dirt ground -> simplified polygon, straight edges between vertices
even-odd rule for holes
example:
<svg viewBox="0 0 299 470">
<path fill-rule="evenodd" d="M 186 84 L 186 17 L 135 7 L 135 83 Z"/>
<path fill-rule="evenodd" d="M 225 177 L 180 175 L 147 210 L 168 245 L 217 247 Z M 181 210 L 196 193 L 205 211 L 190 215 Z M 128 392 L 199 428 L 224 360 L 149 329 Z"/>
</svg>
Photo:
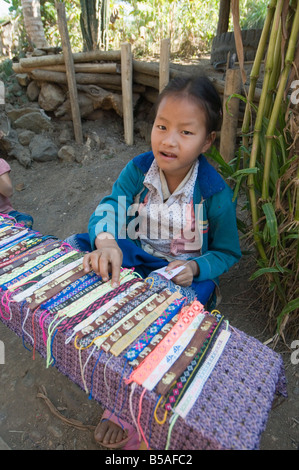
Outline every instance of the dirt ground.
<svg viewBox="0 0 299 470">
<path fill-rule="evenodd" d="M 134 146 L 128 146 L 124 143 L 122 122 L 117 115 L 106 113 L 99 120 L 83 122 L 84 144 L 80 149 L 82 162 L 61 163 L 58 159 L 51 162 L 33 162 L 32 166 L 26 169 L 15 160 L 9 160 L 12 170 L 11 175 L 15 190 L 11 201 L 16 209 L 30 213 L 34 218 L 34 228 L 44 234 L 51 234 L 63 239 L 73 233 L 86 232 L 89 217 L 100 199 L 109 192 L 120 171 L 131 158 L 148 149 L 148 145 L 140 135 L 136 133 Z M 85 392 L 52 367 L 47 369 L 44 359 L 38 356 L 33 360 L 32 353 L 23 346 L 21 339 L 0 322 L 0 339 L 5 345 L 5 364 L 0 366 L 1 387 L 0 398 L 0 449 L 27 450 L 95 450 L 100 448 L 95 444 L 91 431 L 79 430 L 66 424 L 52 413 L 41 398 L 37 398 L 38 390 L 43 386 L 53 404 L 65 417 L 77 419 L 85 424 L 96 425 L 102 413 L 100 405 L 93 400 L 89 400 Z M 247 280 L 254 267 L 251 257 L 244 256 L 240 263 L 223 276 L 221 283 L 222 299 L 219 309 L 234 326 L 263 342 L 271 337 L 264 318 L 260 313 L 259 304 L 255 302 L 258 295 L 256 287 Z M 291 350 L 279 343 L 278 348 L 284 359 L 288 384 L 288 397 L 271 410 L 266 430 L 262 435 L 260 448 L 264 450 L 297 450 L 299 446 L 299 365 L 291 365 Z M 57 123 L 57 130 L 61 131 L 62 127 L 71 127 L 71 123 Z"/>
</svg>

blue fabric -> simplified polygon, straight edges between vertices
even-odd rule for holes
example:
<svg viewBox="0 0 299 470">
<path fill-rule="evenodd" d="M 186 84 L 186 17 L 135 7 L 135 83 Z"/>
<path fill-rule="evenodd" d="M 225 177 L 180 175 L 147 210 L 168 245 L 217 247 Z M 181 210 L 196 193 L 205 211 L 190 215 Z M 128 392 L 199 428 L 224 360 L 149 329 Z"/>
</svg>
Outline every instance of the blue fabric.
<svg viewBox="0 0 299 470">
<path fill-rule="evenodd" d="M 222 191 L 225 187 L 225 183 L 223 179 L 217 171 L 211 166 L 203 155 L 200 155 L 198 160 L 199 162 L 197 180 L 200 190 L 200 192 L 203 198 L 206 199 L 212 196 L 216 193 Z M 143 173 L 147 173 L 154 159 L 153 151 L 149 151 L 139 155 L 133 158 L 133 162 Z"/>
<path fill-rule="evenodd" d="M 13 210 L 8 213 L 9 216 L 14 218 L 15 219 L 17 223 L 23 224 L 24 226 L 28 228 L 32 228 L 33 224 L 33 218 L 31 215 L 17 211 Z"/>
<path fill-rule="evenodd" d="M 125 268 L 130 268 L 134 267 L 134 271 L 139 273 L 143 278 L 152 277 L 155 285 L 159 283 L 159 279 L 166 281 L 163 277 L 158 274 L 152 272 L 168 265 L 168 261 L 161 258 L 155 257 L 147 253 L 139 247 L 135 245 L 132 241 L 126 239 L 124 240 L 118 240 L 118 244 L 123 253 L 123 259 L 122 266 Z M 193 281 L 191 287 L 183 288 L 175 284 L 170 280 L 168 283 L 167 287 L 174 291 L 178 291 L 184 295 L 190 300 L 194 300 L 196 298 L 204 305 L 208 302 L 215 290 L 215 284 L 212 280 L 200 281 L 199 282 Z M 87 252 L 93 251 L 91 245 L 88 233 L 84 233 L 71 236 L 64 241 L 76 249 Z"/>
<path fill-rule="evenodd" d="M 219 276 L 228 271 L 232 265 L 239 261 L 241 255 L 236 218 L 236 204 L 232 202 L 233 193 L 231 189 L 217 172 L 201 154 L 199 159 L 199 168 L 193 195 L 194 212 L 199 218 L 203 225 L 202 234 L 202 247 L 200 256 L 193 258 L 199 266 L 199 276 L 195 278 L 195 282 L 211 280 L 217 283 Z M 104 197 L 90 218 L 88 228 L 91 244 L 93 248 L 97 234 L 105 231 L 113 234 L 117 241 L 126 239 L 130 240 L 127 229 L 134 216 L 129 214 L 128 210 L 137 200 L 142 203 L 148 190 L 144 185 L 145 174 L 153 159 L 153 152 L 147 152 L 136 157 L 129 162 L 123 170 L 114 184 L 110 195 Z M 140 242 L 137 238 L 133 243 L 140 248 Z M 202 214 L 198 214 L 198 208 L 202 204 Z"/>
</svg>

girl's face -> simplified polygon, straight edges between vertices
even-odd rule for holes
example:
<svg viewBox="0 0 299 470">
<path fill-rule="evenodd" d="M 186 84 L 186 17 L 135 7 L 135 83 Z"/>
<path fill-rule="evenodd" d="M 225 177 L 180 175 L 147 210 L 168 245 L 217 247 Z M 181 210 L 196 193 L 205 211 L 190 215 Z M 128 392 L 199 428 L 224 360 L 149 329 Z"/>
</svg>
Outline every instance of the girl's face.
<svg viewBox="0 0 299 470">
<path fill-rule="evenodd" d="M 171 193 L 177 187 L 184 178 L 200 153 L 206 152 L 212 144 L 215 138 L 215 131 L 207 136 L 205 114 L 196 101 L 191 98 L 172 95 L 163 98 L 159 106 L 153 126 L 151 137 L 151 143 L 154 156 L 158 165 L 164 172 Z"/>
</svg>

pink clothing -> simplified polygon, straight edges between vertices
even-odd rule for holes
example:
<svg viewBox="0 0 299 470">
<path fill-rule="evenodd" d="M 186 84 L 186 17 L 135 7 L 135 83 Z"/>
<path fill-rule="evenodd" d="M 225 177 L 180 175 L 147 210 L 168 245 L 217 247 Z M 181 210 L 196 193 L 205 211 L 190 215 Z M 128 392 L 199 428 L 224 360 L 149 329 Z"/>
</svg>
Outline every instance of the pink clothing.
<svg viewBox="0 0 299 470">
<path fill-rule="evenodd" d="M 1 194 L 0 195 L 0 213 L 2 213 L 6 214 L 14 210 L 9 199 Z M 5 173 L 12 171 L 11 170 L 10 166 L 4 159 L 0 158 L 0 176 L 4 174 Z"/>
</svg>

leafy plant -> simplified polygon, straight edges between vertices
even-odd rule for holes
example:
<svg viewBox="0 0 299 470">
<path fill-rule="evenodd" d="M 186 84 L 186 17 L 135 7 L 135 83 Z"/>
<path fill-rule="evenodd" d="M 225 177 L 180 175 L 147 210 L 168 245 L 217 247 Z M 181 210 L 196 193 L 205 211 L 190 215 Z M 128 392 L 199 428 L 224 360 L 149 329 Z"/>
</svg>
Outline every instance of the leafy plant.
<svg viewBox="0 0 299 470">
<path fill-rule="evenodd" d="M 297 139 L 299 130 L 298 112 L 295 105 L 294 97 L 290 92 L 290 87 L 298 73 L 294 63 L 298 57 L 299 11 L 299 0 L 270 0 L 268 10 L 260 42 L 250 76 L 250 83 L 243 123 L 243 138 L 235 159 L 228 164 L 217 157 L 222 173 L 233 182 L 235 196 L 242 191 L 246 195 L 251 217 L 250 226 L 246 228 L 254 243 L 257 255 L 257 271 L 251 276 L 252 280 L 258 279 L 262 289 L 263 301 L 271 327 L 275 328 L 275 340 L 286 335 L 297 338 L 299 330 L 299 285 L 298 281 L 299 267 L 299 192 L 298 188 L 299 166 L 299 148 Z M 262 58 L 268 41 L 262 91 L 258 107 L 253 106 L 252 102 L 257 79 L 259 75 Z"/>
</svg>

